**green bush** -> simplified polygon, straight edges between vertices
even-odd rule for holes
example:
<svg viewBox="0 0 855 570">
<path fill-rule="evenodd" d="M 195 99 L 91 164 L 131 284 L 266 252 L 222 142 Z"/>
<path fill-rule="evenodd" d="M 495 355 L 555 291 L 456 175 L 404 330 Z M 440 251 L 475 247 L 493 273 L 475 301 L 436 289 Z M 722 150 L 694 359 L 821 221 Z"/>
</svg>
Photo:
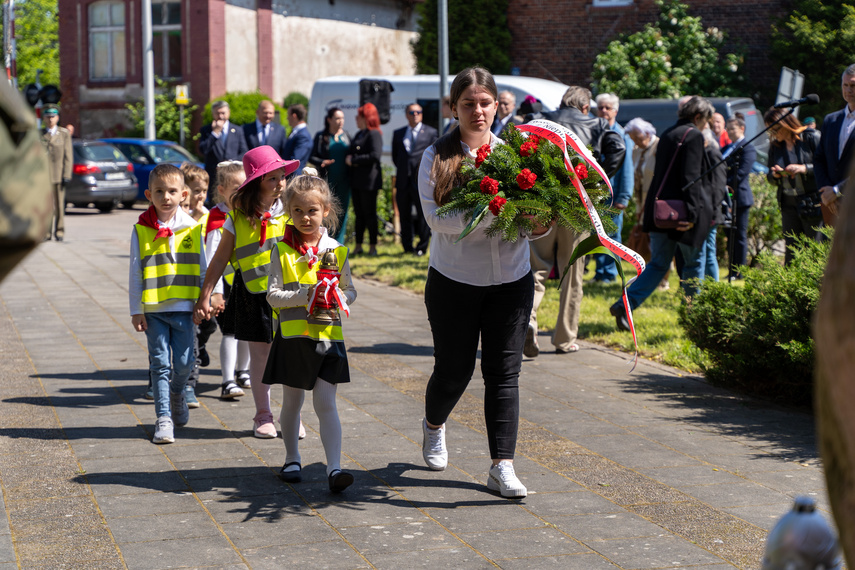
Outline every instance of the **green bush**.
<svg viewBox="0 0 855 570">
<path fill-rule="evenodd" d="M 212 120 L 211 106 L 214 101 L 224 100 L 229 103 L 230 113 L 230 122 L 236 125 L 243 125 L 255 121 L 257 108 L 262 100 L 273 100 L 268 96 L 258 91 L 254 92 L 231 92 L 215 98 L 206 104 L 203 110 L 202 117 L 203 124 L 210 124 Z M 279 114 L 280 122 L 289 132 L 285 109 L 274 102 L 274 106 Z"/>
<path fill-rule="evenodd" d="M 180 142 L 180 112 L 179 107 L 175 102 L 175 90 L 173 86 L 159 78 L 155 78 L 156 83 L 155 104 L 155 135 L 156 139 Z M 145 105 L 143 100 L 135 103 L 126 105 L 132 127 L 121 135 L 131 137 L 145 137 Z M 191 129 L 192 116 L 198 107 L 197 105 L 189 105 L 184 107 L 184 122 L 185 146 L 190 152 L 195 152 L 194 142 L 198 137 L 198 133 L 194 133 Z"/>
<path fill-rule="evenodd" d="M 751 258 L 748 265 L 755 265 L 759 255 L 763 252 L 771 252 L 773 245 L 784 239 L 780 207 L 777 200 L 777 187 L 769 182 L 763 174 L 752 174 L 749 179 L 754 199 L 754 204 L 749 211 L 748 238 L 748 247 Z"/>
<path fill-rule="evenodd" d="M 679 321 L 687 337 L 709 357 L 705 375 L 713 383 L 797 406 L 809 405 L 811 401 L 814 354 L 814 342 L 811 336 L 811 320 L 820 295 L 820 287 L 830 248 L 832 230 L 824 230 L 829 239 L 820 244 L 800 236 L 796 242 L 793 262 L 784 268 L 779 258 L 769 252 L 760 253 L 755 267 L 744 269 L 744 286 L 708 280 L 703 283 L 699 293 L 680 309 Z"/>
<path fill-rule="evenodd" d="M 303 94 L 299 92 L 289 92 L 285 97 L 283 103 L 283 108 L 287 110 L 288 107 L 295 104 L 302 104 L 308 111 L 309 105 L 309 99 Z"/>
</svg>

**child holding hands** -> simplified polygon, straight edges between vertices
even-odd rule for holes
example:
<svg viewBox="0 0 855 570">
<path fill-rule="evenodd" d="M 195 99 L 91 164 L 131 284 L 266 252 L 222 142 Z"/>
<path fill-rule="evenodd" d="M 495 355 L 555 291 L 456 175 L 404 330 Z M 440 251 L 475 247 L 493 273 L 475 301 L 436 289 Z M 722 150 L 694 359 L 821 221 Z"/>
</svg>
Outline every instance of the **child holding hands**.
<svg viewBox="0 0 855 570">
<path fill-rule="evenodd" d="M 263 378 L 264 384 L 283 384 L 283 400 L 280 421 L 287 459 L 278 476 L 285 482 L 294 483 L 301 481 L 301 458 L 298 448 L 301 409 L 306 391 L 312 391 L 314 408 L 320 422 L 320 434 L 326 457 L 329 488 L 333 492 L 341 492 L 353 483 L 353 475 L 340 469 L 342 430 L 336 407 L 336 384 L 349 382 L 349 371 L 339 316 L 331 320 L 318 319 L 311 314 L 311 299 L 323 297 L 332 300 L 345 312 L 356 297 L 347 260 L 347 249 L 329 236 L 325 224 L 334 232 L 338 217 L 338 205 L 327 184 L 313 168 L 305 168 L 304 175 L 296 177 L 289 183 L 284 196 L 284 203 L 290 219 L 283 236 L 271 254 L 267 299 L 273 310 L 275 335 Z M 335 252 L 339 284 L 334 279 L 319 283 L 318 271 L 323 253 L 329 249 Z"/>
<path fill-rule="evenodd" d="M 145 195 L 152 205 L 140 216 L 131 236 L 129 278 L 129 301 L 133 327 L 137 331 L 146 333 L 150 364 L 149 373 L 154 395 L 156 418 L 153 443 L 174 443 L 174 425 L 184 426 L 189 420 L 189 412 L 185 395 L 185 387 L 192 368 L 195 331 L 193 320 L 194 301 L 199 296 L 200 284 L 205 278 L 206 262 L 200 225 L 180 208 L 180 204 L 185 197 L 184 178 L 180 170 L 170 164 L 160 164 L 152 170 Z"/>
</svg>

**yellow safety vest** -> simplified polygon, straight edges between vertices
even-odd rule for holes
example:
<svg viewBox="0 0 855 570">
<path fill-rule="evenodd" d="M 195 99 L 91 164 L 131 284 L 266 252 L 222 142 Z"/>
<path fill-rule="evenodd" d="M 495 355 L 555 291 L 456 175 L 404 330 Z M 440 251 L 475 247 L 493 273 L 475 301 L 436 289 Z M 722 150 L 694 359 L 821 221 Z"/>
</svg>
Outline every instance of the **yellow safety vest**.
<svg viewBox="0 0 855 570">
<path fill-rule="evenodd" d="M 169 238 L 163 237 L 155 241 L 157 229 L 135 224 L 140 250 L 140 258 L 143 271 L 143 285 L 142 304 L 147 305 L 159 304 L 171 300 L 197 300 L 201 292 L 200 273 L 200 262 L 202 251 L 201 227 L 198 225 L 176 231 L 173 238 L 177 245 L 175 255 L 169 249 Z"/>
<path fill-rule="evenodd" d="M 196 222 L 201 226 L 202 230 L 202 237 L 204 241 L 206 238 L 207 232 L 206 232 L 209 213 L 206 213 Z"/>
<path fill-rule="evenodd" d="M 259 246 L 260 237 L 260 221 L 256 219 L 254 228 L 241 210 L 233 210 L 228 214 L 232 219 L 235 229 L 235 246 L 234 255 L 243 278 L 247 290 L 252 293 L 266 293 L 267 289 L 269 265 L 270 261 L 270 252 L 283 235 L 285 230 L 287 216 L 283 214 L 274 218 L 268 219 L 265 242 Z"/>
<path fill-rule="evenodd" d="M 273 309 L 274 322 L 278 322 L 279 335 L 283 338 L 295 338 L 304 337 L 316 340 L 343 341 L 343 337 L 340 320 L 331 322 L 327 321 L 321 321 L 310 318 L 307 312 L 307 306 Z M 285 243 L 281 241 L 277 245 L 277 251 L 283 272 L 283 280 L 282 289 L 287 290 L 296 290 L 300 288 L 300 284 L 317 284 L 317 272 L 321 263 L 315 263 L 311 269 L 305 261 L 297 261 L 301 254 Z M 347 257 L 347 249 L 344 245 L 334 249 L 337 259 L 339 273 L 342 269 Z"/>
</svg>

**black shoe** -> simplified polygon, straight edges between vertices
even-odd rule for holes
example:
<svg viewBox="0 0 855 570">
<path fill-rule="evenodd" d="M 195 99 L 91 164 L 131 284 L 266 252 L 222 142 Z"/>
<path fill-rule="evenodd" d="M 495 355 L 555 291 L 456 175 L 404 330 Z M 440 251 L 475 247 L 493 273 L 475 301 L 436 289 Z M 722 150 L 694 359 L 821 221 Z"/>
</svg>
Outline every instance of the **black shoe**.
<svg viewBox="0 0 855 570">
<path fill-rule="evenodd" d="M 199 348 L 199 353 L 198 357 L 200 366 L 205 367 L 209 366 L 210 362 L 210 358 L 205 347 Z"/>
<path fill-rule="evenodd" d="M 619 303 L 616 303 L 611 306 L 609 310 L 610 314 L 616 318 L 616 326 L 618 330 L 625 331 L 630 331 L 630 326 L 627 317 L 625 309 L 623 305 Z"/>
<path fill-rule="evenodd" d="M 290 483 L 298 483 L 302 481 L 301 472 L 301 464 L 298 462 L 292 462 L 284 464 L 280 471 L 278 476 L 283 482 Z M 294 465 L 298 466 L 298 470 L 294 471 L 285 471 L 285 469 Z"/>
<path fill-rule="evenodd" d="M 330 491 L 334 493 L 340 493 L 352 484 L 354 481 L 353 475 L 347 472 L 336 469 L 328 476 Z"/>
</svg>

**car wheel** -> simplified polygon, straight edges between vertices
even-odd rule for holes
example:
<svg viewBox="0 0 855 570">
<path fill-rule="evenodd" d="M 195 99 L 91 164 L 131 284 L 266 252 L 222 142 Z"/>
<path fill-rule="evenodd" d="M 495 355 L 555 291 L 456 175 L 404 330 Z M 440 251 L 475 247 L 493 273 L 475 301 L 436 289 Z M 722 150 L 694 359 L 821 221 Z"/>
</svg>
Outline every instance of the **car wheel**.
<svg viewBox="0 0 855 570">
<path fill-rule="evenodd" d="M 96 206 L 98 210 L 102 213 L 107 213 L 111 212 L 114 208 L 114 206 L 115 206 L 113 202 L 106 202 L 104 203 L 97 203 Z"/>
<path fill-rule="evenodd" d="M 128 209 L 133 209 L 136 203 L 136 200 L 129 200 L 122 202 L 122 204 L 123 208 Z"/>
</svg>

